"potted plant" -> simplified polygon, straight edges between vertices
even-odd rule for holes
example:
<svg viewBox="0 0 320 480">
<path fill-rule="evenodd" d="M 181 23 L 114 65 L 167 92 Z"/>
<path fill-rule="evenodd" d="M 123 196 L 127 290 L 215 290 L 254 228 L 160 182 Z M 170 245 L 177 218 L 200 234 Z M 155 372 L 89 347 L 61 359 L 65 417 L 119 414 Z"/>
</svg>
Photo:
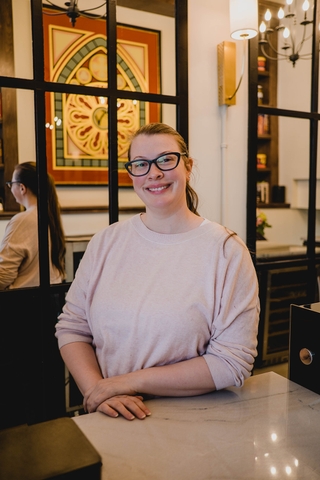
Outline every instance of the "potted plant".
<svg viewBox="0 0 320 480">
<path fill-rule="evenodd" d="M 265 231 L 264 233 L 265 228 L 270 228 L 271 226 L 268 222 L 265 213 L 258 209 L 257 208 L 256 221 L 256 239 L 259 240 L 266 240 L 265 235 Z"/>
</svg>

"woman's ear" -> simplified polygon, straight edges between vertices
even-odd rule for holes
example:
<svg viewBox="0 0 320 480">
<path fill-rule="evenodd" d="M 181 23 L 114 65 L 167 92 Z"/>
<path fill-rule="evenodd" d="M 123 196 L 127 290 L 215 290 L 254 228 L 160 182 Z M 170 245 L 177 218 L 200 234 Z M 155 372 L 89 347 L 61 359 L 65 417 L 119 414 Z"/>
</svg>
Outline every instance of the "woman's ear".
<svg viewBox="0 0 320 480">
<path fill-rule="evenodd" d="M 24 184 L 20 183 L 20 190 L 22 194 L 26 194 L 27 192 L 27 188 Z"/>
<path fill-rule="evenodd" d="M 192 170 L 193 164 L 193 160 L 190 158 L 188 158 L 188 160 L 186 164 L 186 168 L 189 175 L 189 178 Z"/>
</svg>

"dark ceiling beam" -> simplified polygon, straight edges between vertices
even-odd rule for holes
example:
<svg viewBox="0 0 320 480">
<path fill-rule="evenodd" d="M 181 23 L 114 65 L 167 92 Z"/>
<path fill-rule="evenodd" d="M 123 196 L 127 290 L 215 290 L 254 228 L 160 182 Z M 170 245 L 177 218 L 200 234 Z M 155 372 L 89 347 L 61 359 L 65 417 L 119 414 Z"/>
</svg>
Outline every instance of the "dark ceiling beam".
<svg viewBox="0 0 320 480">
<path fill-rule="evenodd" d="M 145 11 L 152 13 L 157 14 L 173 17 L 175 16 L 175 0 L 158 0 L 154 1 L 146 0 L 118 0 L 116 5 L 128 8 Z"/>
</svg>

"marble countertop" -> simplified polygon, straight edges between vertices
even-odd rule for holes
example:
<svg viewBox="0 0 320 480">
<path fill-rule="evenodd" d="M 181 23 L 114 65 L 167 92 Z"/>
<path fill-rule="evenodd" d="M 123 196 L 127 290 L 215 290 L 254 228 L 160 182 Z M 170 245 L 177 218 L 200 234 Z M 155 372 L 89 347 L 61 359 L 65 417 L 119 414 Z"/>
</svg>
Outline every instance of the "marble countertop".
<svg viewBox="0 0 320 480">
<path fill-rule="evenodd" d="M 277 242 L 263 241 L 256 241 L 256 248 L 257 258 L 260 259 L 278 257 L 292 257 L 302 255 L 306 255 L 307 247 L 303 245 L 295 245 L 276 243 Z M 315 247 L 316 254 L 320 254 L 320 247 Z"/>
<path fill-rule="evenodd" d="M 232 388 L 197 397 L 177 398 L 162 398 L 146 401 L 153 415 L 141 421 L 136 419 L 131 422 L 120 417 L 113 419 L 98 412 L 73 418 L 75 422 L 88 438 L 102 457 L 102 480 L 161 480 L 260 479 L 300 479 L 307 480 L 320 479 L 320 396 L 274 373 L 270 372 L 250 377 L 242 388 Z"/>
</svg>

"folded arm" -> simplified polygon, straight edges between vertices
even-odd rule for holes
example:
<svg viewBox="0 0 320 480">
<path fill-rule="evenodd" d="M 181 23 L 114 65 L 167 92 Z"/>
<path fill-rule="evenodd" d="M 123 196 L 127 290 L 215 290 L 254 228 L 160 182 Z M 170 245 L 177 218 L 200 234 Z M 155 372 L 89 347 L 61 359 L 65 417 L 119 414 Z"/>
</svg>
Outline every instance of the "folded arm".
<svg viewBox="0 0 320 480">
<path fill-rule="evenodd" d="M 151 413 L 142 403 L 140 394 L 147 394 L 159 396 L 189 396 L 200 395 L 215 390 L 215 385 L 206 362 L 202 357 L 198 357 L 173 364 L 148 368 L 126 374 L 104 379 L 102 377 L 94 351 L 91 345 L 83 342 L 74 342 L 61 348 L 62 357 L 84 396 L 84 407 L 89 413 L 98 410 L 115 417 L 114 411 L 120 413 L 127 418 L 132 419 L 132 415 L 142 418 Z"/>
</svg>

